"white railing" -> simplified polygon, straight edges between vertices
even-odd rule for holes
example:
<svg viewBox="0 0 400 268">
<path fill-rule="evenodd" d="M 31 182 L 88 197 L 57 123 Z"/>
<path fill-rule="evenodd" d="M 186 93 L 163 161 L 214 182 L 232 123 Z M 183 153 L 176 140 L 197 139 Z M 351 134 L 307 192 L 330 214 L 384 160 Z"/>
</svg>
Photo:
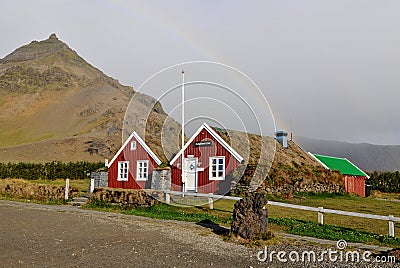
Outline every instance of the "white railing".
<svg viewBox="0 0 400 268">
<path fill-rule="evenodd" d="M 268 201 L 268 205 L 284 207 L 303 210 L 317 212 L 318 214 L 318 223 L 322 225 L 324 224 L 324 213 L 364 218 L 380 220 L 388 221 L 389 229 L 389 236 L 394 237 L 395 235 L 395 231 L 394 222 L 400 222 L 400 218 L 392 215 L 386 216 L 369 214 L 336 210 L 330 209 L 326 209 L 322 207 L 311 207 L 292 204 L 278 202 L 272 201 Z M 199 193 L 170 191 L 164 191 L 166 204 L 170 204 L 170 196 L 172 195 L 191 196 L 204 197 L 208 198 L 209 209 L 213 209 L 214 200 L 222 199 L 235 200 L 237 201 L 243 198 L 238 197 L 226 196 L 220 195 Z"/>
</svg>

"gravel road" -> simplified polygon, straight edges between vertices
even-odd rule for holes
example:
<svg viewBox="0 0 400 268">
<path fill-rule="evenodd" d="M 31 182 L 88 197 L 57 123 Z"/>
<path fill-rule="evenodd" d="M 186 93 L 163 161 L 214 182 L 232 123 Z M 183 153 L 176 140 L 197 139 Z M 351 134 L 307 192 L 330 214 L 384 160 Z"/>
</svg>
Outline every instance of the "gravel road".
<svg viewBox="0 0 400 268">
<path fill-rule="evenodd" d="M 275 257 L 273 262 L 259 262 L 256 255 L 261 249 L 250 249 L 243 246 L 223 241 L 222 237 L 216 234 L 209 228 L 192 223 L 162 220 L 155 220 L 147 218 L 110 213 L 85 210 L 70 206 L 52 206 L 0 200 L 0 267 L 207 267 L 211 266 L 216 267 L 384 267 L 375 263 L 339 263 L 327 262 L 311 263 L 279 262 Z M 283 250 L 289 252 L 293 250 L 301 251 L 308 250 L 322 251 L 327 249 L 322 246 L 291 243 L 272 246 L 268 246 L 268 252 Z M 397 267 L 393 263 L 391 267 Z"/>
</svg>

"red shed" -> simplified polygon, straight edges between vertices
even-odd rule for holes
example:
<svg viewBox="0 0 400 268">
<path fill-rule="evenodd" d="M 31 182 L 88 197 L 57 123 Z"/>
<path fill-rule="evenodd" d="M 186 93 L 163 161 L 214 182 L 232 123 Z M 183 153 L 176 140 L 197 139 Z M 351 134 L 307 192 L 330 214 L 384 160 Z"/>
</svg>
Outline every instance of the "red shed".
<svg viewBox="0 0 400 268">
<path fill-rule="evenodd" d="M 106 165 L 108 168 L 108 187 L 116 188 L 135 189 L 139 189 L 150 188 L 151 177 L 153 171 L 161 162 L 157 156 L 152 151 L 139 136 L 136 132 L 133 132 L 125 142 L 110 162 Z"/>
<path fill-rule="evenodd" d="M 224 194 L 230 190 L 230 182 L 229 177 L 234 170 L 242 163 L 243 159 L 240 155 L 209 126 L 204 123 L 193 135 L 185 145 L 174 158 L 170 161 L 171 169 L 171 181 L 173 190 L 178 191 L 191 191 L 205 193 L 220 193 Z M 184 178 L 182 181 L 182 152 L 184 155 Z"/>
<path fill-rule="evenodd" d="M 326 168 L 332 170 L 337 170 L 343 175 L 346 192 L 351 193 L 355 193 L 360 196 L 366 196 L 365 186 L 365 182 L 369 177 L 369 176 L 349 160 L 345 158 L 341 158 L 308 153 L 312 156 L 321 164 Z"/>
</svg>

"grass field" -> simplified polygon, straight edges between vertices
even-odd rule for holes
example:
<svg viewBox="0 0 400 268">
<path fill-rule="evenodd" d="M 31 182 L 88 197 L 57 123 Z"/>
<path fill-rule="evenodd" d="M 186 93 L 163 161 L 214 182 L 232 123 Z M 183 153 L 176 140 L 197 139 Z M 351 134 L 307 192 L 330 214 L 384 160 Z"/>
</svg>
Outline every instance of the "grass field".
<svg viewBox="0 0 400 268">
<path fill-rule="evenodd" d="M 281 200 L 274 198 L 277 201 L 313 207 L 323 207 L 329 209 L 341 210 L 386 216 L 393 215 L 400 218 L 400 202 L 393 202 L 384 200 L 380 200 L 372 197 L 365 198 L 351 195 L 346 195 L 321 194 L 319 195 L 303 195 L 290 200 Z M 356 230 L 370 232 L 383 235 L 388 235 L 388 222 L 386 221 L 360 218 L 324 213 L 324 223 L 326 224 L 351 228 Z M 300 220 L 312 221 L 317 222 L 317 213 L 308 211 L 267 205 L 268 209 L 269 217 L 274 218 L 290 218 Z M 232 212 L 234 201 L 226 200 L 220 200 L 214 203 L 214 207 L 216 210 Z M 395 223 L 395 229 L 397 229 L 396 237 L 400 237 L 400 223 Z M 283 230 L 282 226 L 270 226 L 276 230 Z"/>
</svg>

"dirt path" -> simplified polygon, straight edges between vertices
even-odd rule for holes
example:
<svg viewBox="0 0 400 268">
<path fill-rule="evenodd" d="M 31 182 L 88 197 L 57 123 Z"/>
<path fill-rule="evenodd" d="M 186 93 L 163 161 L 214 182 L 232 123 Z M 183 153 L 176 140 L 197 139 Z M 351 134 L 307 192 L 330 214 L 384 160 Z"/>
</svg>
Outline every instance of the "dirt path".
<svg viewBox="0 0 400 268">
<path fill-rule="evenodd" d="M 222 241 L 221 237 L 213 233 L 210 229 L 190 223 L 154 220 L 140 217 L 84 210 L 69 206 L 50 206 L 4 201 L 0 201 L 0 267 L 7 267 L 175 267 L 203 267 L 207 266 L 224 267 L 244 267 L 257 266 L 258 262 L 253 252 L 247 248 Z"/>
<path fill-rule="evenodd" d="M 257 261 L 257 253 L 264 248 L 250 249 L 243 246 L 223 241 L 223 237 L 214 233 L 208 228 L 192 223 L 163 220 L 156 220 L 142 217 L 103 212 L 85 210 L 70 206 L 52 206 L 0 200 L 0 267 L 286 267 L 400 267 L 396 264 L 386 264 L 360 261 L 348 263 L 325 260 L 317 263 L 303 262 L 282 262 L 277 260 L 276 255 L 272 262 L 268 260 L 263 262 Z M 294 238 L 291 242 L 268 246 L 268 252 L 289 251 L 303 252 L 308 251 L 322 252 L 333 245 L 323 246 Z"/>
</svg>

